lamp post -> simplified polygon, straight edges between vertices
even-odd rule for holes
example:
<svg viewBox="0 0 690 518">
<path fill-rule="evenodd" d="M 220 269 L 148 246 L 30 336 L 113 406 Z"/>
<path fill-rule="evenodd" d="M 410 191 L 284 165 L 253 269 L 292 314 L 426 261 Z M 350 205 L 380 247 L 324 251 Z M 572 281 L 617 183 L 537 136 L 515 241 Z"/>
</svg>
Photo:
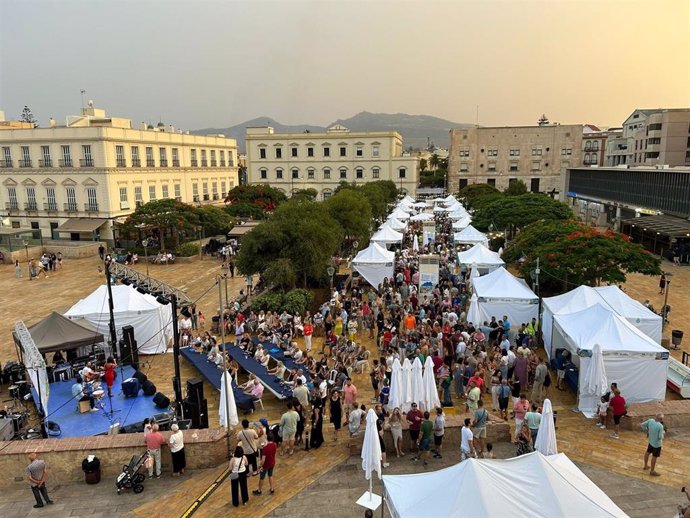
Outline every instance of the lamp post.
<svg viewBox="0 0 690 518">
<path fill-rule="evenodd" d="M 224 317 L 225 311 L 225 306 L 223 302 L 222 288 L 220 282 L 221 278 L 220 275 L 217 279 L 220 313 L 220 317 L 219 322 L 220 326 L 223 360 L 223 371 L 225 375 L 230 376 L 228 371 L 226 359 L 225 323 Z M 231 447 L 231 437 L 229 417 L 230 407 L 229 394 L 226 386 L 225 395 L 225 404 L 227 435 L 227 448 L 228 456 L 230 455 Z M 226 296 L 225 304 L 227 304 L 227 291 Z M 224 383 L 223 377 L 221 377 L 221 382 Z M 227 275 L 224 276 L 227 283 Z M 232 379 L 230 383 L 232 386 Z"/>
<path fill-rule="evenodd" d="M 665 272 L 666 280 L 665 292 L 664 303 L 662 310 L 662 332 L 665 327 L 667 323 L 668 307 L 668 296 L 670 288 L 671 281 L 670 281 L 669 277 L 673 276 L 673 272 Z"/>
<path fill-rule="evenodd" d="M 142 246 L 144 247 L 145 253 L 146 272 L 147 278 L 148 280 L 149 274 L 149 267 L 147 251 L 148 245 L 149 243 L 147 239 L 143 239 L 145 240 L 142 240 Z"/>
<path fill-rule="evenodd" d="M 333 277 L 335 273 L 335 269 L 332 265 L 327 267 L 327 273 L 330 279 L 330 290 L 332 294 L 333 288 Z"/>
<path fill-rule="evenodd" d="M 29 261 L 28 246 L 28 242 L 25 240 L 23 240 L 23 244 L 25 248 L 26 258 L 27 262 Z"/>
<path fill-rule="evenodd" d="M 199 232 L 199 250 L 200 248 L 199 255 L 200 261 L 204 260 L 203 259 L 202 249 L 203 231 L 203 226 L 200 226 L 197 228 Z"/>
</svg>

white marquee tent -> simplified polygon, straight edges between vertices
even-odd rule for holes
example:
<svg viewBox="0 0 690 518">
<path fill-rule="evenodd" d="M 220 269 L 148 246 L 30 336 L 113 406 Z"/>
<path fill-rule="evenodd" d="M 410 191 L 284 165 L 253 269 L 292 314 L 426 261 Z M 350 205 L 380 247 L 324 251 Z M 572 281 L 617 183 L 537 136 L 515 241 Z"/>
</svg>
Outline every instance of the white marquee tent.
<svg viewBox="0 0 690 518">
<path fill-rule="evenodd" d="M 668 351 L 632 325 L 627 320 L 601 304 L 597 303 L 585 309 L 572 313 L 554 316 L 553 341 L 553 349 L 564 347 L 570 351 L 574 362 L 579 368 L 579 385 L 583 386 L 584 378 L 590 367 L 592 352 L 595 345 L 599 344 L 604 359 L 605 373 L 609 383 L 616 382 L 622 389 L 628 403 L 664 400 L 668 365 Z M 578 404 L 580 410 L 590 412 L 596 404 L 592 397 L 580 394 Z"/>
<path fill-rule="evenodd" d="M 454 234 L 454 242 L 457 244 L 471 244 L 482 243 L 488 246 L 488 240 L 485 234 L 484 234 L 471 225 L 469 225 L 461 231 Z"/>
<path fill-rule="evenodd" d="M 394 274 L 394 266 L 395 252 L 387 250 L 376 242 L 372 242 L 367 248 L 360 251 L 352 261 L 352 267 L 362 275 L 373 287 L 377 288 L 383 281 L 385 277 L 392 278 Z"/>
<path fill-rule="evenodd" d="M 405 229 L 407 225 L 406 224 L 406 223 L 400 221 L 394 218 L 390 218 L 379 227 L 381 228 L 384 226 L 388 226 L 394 230 L 397 231 L 401 231 Z"/>
<path fill-rule="evenodd" d="M 458 253 L 458 261 L 461 266 L 469 266 L 476 267 L 480 274 L 485 274 L 505 265 L 504 261 L 500 257 L 497 253 L 492 251 L 480 242 L 468 250 L 463 252 Z"/>
<path fill-rule="evenodd" d="M 148 294 L 141 294 L 134 287 L 123 285 L 114 285 L 112 289 L 115 325 L 119 339 L 121 335 L 123 326 L 129 325 L 133 326 L 139 353 L 148 354 L 164 353 L 173 335 L 172 320 L 172 312 L 169 306 L 164 306 L 157 302 L 156 298 Z M 65 314 L 67 318 L 74 320 L 83 318 L 92 324 L 100 332 L 105 336 L 109 336 L 109 319 L 107 286 L 101 285 L 94 292 L 71 307 Z"/>
<path fill-rule="evenodd" d="M 536 518 L 628 518 L 626 514 L 572 462 L 563 454 L 545 456 L 537 451 L 526 455 L 504 460 L 478 459 L 473 458 L 441 470 L 417 474 L 383 476 L 384 498 L 391 515 L 396 518 L 458 517 L 489 518 L 512 516 Z"/>
<path fill-rule="evenodd" d="M 452 229 L 455 230 L 462 230 L 464 229 L 470 225 L 472 220 L 470 215 L 466 215 L 465 216 L 456 220 L 452 223 Z"/>
<path fill-rule="evenodd" d="M 521 323 L 527 323 L 538 316 L 538 297 L 528 286 L 525 281 L 514 276 L 504 268 L 498 268 L 490 273 L 472 280 L 473 291 L 477 298 L 472 297 L 468 313 L 479 317 L 476 322 L 488 320 L 494 315 L 498 319 L 504 315 L 508 316 L 513 325 L 517 327 Z"/>
<path fill-rule="evenodd" d="M 607 307 L 630 322 L 634 326 L 658 343 L 661 341 L 662 325 L 662 317 L 654 313 L 643 305 L 631 298 L 616 286 L 598 287 L 580 286 L 564 294 L 543 299 L 542 324 L 542 333 L 546 351 L 550 358 L 553 352 L 552 341 L 553 316 L 576 312 L 598 303 Z"/>
<path fill-rule="evenodd" d="M 403 238 L 403 234 L 392 229 L 390 226 L 385 225 L 380 229 L 372 236 L 371 241 L 376 243 L 393 244 L 400 244 Z"/>
<path fill-rule="evenodd" d="M 403 221 L 405 221 L 409 219 L 410 218 L 410 214 L 405 210 L 399 207 L 398 207 L 390 214 L 388 219 L 393 218 Z M 414 213 L 414 209 L 410 209 L 409 208 L 410 212 Z"/>
<path fill-rule="evenodd" d="M 432 213 L 424 212 L 419 214 L 418 214 L 410 218 L 410 221 L 429 221 L 434 219 L 434 215 Z"/>
</svg>

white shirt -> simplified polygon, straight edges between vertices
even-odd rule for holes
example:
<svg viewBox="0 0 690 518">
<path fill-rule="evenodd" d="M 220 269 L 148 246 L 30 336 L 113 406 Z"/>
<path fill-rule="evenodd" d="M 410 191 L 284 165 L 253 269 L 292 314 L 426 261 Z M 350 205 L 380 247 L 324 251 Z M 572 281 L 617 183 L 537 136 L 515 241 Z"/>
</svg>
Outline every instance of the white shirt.
<svg viewBox="0 0 690 518">
<path fill-rule="evenodd" d="M 472 450 L 471 446 L 473 439 L 473 434 L 470 428 L 464 426 L 461 430 L 461 449 L 467 452 L 471 452 Z"/>
<path fill-rule="evenodd" d="M 510 341 L 506 338 L 505 338 L 501 341 L 500 346 L 500 348 L 503 349 L 509 350 L 510 346 Z M 511 354 L 510 351 L 509 354 Z"/>
<path fill-rule="evenodd" d="M 509 367 L 511 367 L 515 364 L 516 358 L 516 356 L 514 352 L 510 350 L 507 350 L 508 363 Z"/>
<path fill-rule="evenodd" d="M 459 341 L 456 347 L 456 355 L 463 355 L 466 349 L 466 343 L 463 341 Z"/>
</svg>

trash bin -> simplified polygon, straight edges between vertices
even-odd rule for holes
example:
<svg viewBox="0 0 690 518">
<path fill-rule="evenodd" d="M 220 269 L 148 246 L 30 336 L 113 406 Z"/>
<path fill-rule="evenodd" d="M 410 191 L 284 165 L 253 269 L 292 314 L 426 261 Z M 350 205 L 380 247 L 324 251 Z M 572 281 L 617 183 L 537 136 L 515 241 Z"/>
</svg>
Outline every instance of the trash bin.
<svg viewBox="0 0 690 518">
<path fill-rule="evenodd" d="M 682 330 L 672 330 L 672 344 L 675 346 L 680 346 L 682 342 L 682 340 L 684 333 Z"/>
<path fill-rule="evenodd" d="M 91 455 L 82 460 L 82 469 L 85 474 L 85 482 L 88 484 L 96 484 L 100 482 L 101 476 L 101 472 L 100 461 L 96 456 Z"/>
</svg>

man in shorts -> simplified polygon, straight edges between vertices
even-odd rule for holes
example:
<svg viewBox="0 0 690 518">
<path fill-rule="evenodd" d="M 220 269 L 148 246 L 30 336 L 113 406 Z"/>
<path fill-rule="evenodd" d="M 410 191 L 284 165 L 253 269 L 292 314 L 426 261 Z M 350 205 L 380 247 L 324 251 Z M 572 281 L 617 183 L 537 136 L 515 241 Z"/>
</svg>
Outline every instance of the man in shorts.
<svg viewBox="0 0 690 518">
<path fill-rule="evenodd" d="M 564 385 L 565 372 L 570 363 L 569 358 L 568 360 L 569 355 L 568 351 L 564 350 L 558 355 L 556 360 L 557 366 L 557 386 L 556 384 L 558 390 L 565 390 Z"/>
<path fill-rule="evenodd" d="M 287 411 L 282 416 L 280 422 L 281 435 L 284 447 L 288 454 L 291 455 L 294 453 L 294 448 L 295 436 L 299 419 L 299 415 L 293 408 L 292 402 L 287 402 Z"/>
<path fill-rule="evenodd" d="M 420 432 L 421 436 L 418 442 L 418 446 L 419 452 L 417 456 L 413 456 L 411 460 L 416 461 L 422 458 L 423 460 L 423 465 L 428 465 L 427 461 L 431 447 L 431 439 L 434 427 L 432 422 L 429 420 L 430 415 L 428 411 L 425 411 L 423 415 L 424 419 L 420 427 Z"/>
<path fill-rule="evenodd" d="M 442 459 L 442 443 L 445 431 L 445 417 L 443 413 L 443 409 L 440 407 L 436 409 L 436 417 L 434 422 L 434 458 Z"/>
<path fill-rule="evenodd" d="M 483 457 L 487 434 L 486 427 L 488 421 L 489 415 L 488 411 L 483 406 L 483 401 L 479 400 L 477 409 L 474 413 L 473 431 L 475 449 L 478 457 Z"/>
<path fill-rule="evenodd" d="M 503 420 L 508 420 L 508 408 L 511 391 L 506 378 L 502 379 L 502 380 L 498 390 L 498 398 L 500 413 Z"/>
<path fill-rule="evenodd" d="M 417 407 L 417 403 L 412 403 L 410 411 L 406 413 L 406 418 L 408 422 L 409 426 L 410 439 L 411 443 L 411 451 L 414 451 L 417 446 L 419 441 L 420 430 L 423 419 L 423 415 Z"/>
<path fill-rule="evenodd" d="M 663 423 L 664 414 L 657 414 L 655 418 L 647 420 L 641 424 L 642 430 L 648 434 L 648 447 L 644 456 L 644 470 L 649 469 L 648 463 L 650 455 L 652 455 L 650 475 L 653 476 L 661 476 L 655 469 L 657 460 L 660 456 L 662 447 L 663 440 L 665 433 L 665 427 Z"/>
<path fill-rule="evenodd" d="M 262 488 L 264 479 L 268 476 L 270 492 L 272 494 L 274 493 L 273 476 L 273 472 L 275 465 L 277 449 L 272 432 L 267 432 L 267 438 L 268 442 L 261 450 L 260 476 L 258 489 L 253 491 L 254 495 L 262 495 Z"/>
<path fill-rule="evenodd" d="M 464 425 L 461 430 L 461 453 L 460 460 L 461 462 L 474 456 L 473 434 L 470 428 L 471 420 L 469 417 L 464 420 Z"/>
</svg>

